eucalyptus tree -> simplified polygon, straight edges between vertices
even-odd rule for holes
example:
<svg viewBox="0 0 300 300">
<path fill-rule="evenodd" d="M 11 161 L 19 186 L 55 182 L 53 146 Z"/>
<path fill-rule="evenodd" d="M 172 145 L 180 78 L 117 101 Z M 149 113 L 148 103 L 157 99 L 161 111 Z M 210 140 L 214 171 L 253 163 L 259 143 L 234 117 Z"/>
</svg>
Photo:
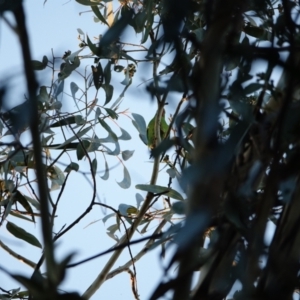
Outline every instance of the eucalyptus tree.
<svg viewBox="0 0 300 300">
<path fill-rule="evenodd" d="M 133 298 L 139 299 L 136 277 L 135 262 L 159 245 L 166 252 L 175 244 L 176 250 L 165 270 L 165 275 L 175 268 L 177 273 L 155 287 L 151 299 L 158 299 L 171 291 L 172 299 L 225 299 L 233 289 L 233 299 L 290 299 L 299 288 L 298 209 L 299 141 L 299 78 L 299 4 L 294 1 L 225 0 L 221 1 L 184 0 L 104 1 L 75 0 L 79 4 L 90 8 L 96 22 L 101 22 L 107 26 L 107 32 L 93 40 L 86 32 L 86 28 L 78 29 L 80 43 L 77 52 L 67 51 L 60 57 L 45 55 L 41 61 L 31 58 L 23 8 L 21 1 L 4 1 L 0 6 L 0 14 L 12 13 L 16 21 L 15 31 L 20 40 L 27 83 L 27 92 L 25 102 L 11 109 L 7 109 L 4 85 L 1 90 L 1 225 L 16 237 L 44 250 L 39 260 L 33 263 L 20 253 L 16 253 L 1 241 L 2 248 L 34 269 L 32 278 L 11 274 L 8 268 L 0 268 L 26 287 L 26 291 L 3 289 L 2 298 L 57 299 L 90 299 L 105 282 L 121 272 L 128 272 L 131 276 Z M 117 184 L 124 189 L 130 188 L 131 178 L 125 162 L 134 155 L 134 151 L 121 149 L 120 141 L 129 141 L 134 130 L 138 132 L 142 144 L 150 147 L 153 169 L 149 177 L 149 184 L 142 183 L 135 186 L 137 190 L 146 192 L 145 196 L 136 193 L 136 207 L 126 202 L 115 208 L 99 201 L 96 182 L 109 179 L 108 155 L 121 162 L 124 178 Z M 116 220 L 108 229 L 109 236 L 116 240 L 115 246 L 81 262 L 70 263 L 71 255 L 59 262 L 54 259 L 54 245 L 72 230 L 96 205 L 112 210 L 103 220 Z M 80 172 L 92 185 L 92 196 L 85 210 L 56 234 L 52 234 L 57 211 L 71 172 Z M 65 272 L 107 253 L 111 255 L 95 279 L 81 296 L 75 293 L 60 293 L 59 288 Z M 156 104 L 156 113 L 147 127 L 143 115 L 122 110 L 122 101 L 132 86 L 132 81 L 141 80 L 144 68 L 151 69 L 152 78 L 145 83 L 144 94 L 152 97 Z M 42 226 L 43 242 L 14 223 L 15 217 L 34 222 L 38 217 Z M 50 86 L 38 86 L 34 72 L 52 71 Z M 115 130 L 111 123 L 117 124 L 121 115 L 131 117 L 133 128 Z M 77 109 L 66 113 L 62 111 L 61 94 L 74 100 Z M 130 259 L 122 267 L 112 269 L 124 249 L 129 249 Z M 65 80 L 74 77 L 82 65 L 93 65 L 81 74 L 81 83 L 73 81 L 65 87 Z M 112 74 L 124 73 L 123 91 L 118 95 Z M 158 182 L 160 164 L 166 165 L 169 182 L 163 186 Z M 275 224 L 274 237 L 269 245 L 264 240 L 268 221 Z M 134 31 L 139 40 L 124 42 L 122 33 L 126 27 Z M 145 242 L 136 256 L 131 253 L 131 244 Z M 89 163 L 89 172 L 81 171 L 78 162 L 84 159 Z M 31 131 L 31 138 L 26 145 L 20 141 L 21 134 Z M 149 232 L 148 236 L 132 241 L 133 234 Z M 173 98 L 177 99 L 174 112 L 166 113 Z M 105 101 L 101 105 L 97 99 L 100 91 L 105 93 Z M 158 200 L 165 204 L 161 210 L 154 207 Z M 45 263 L 47 274 L 42 276 L 39 269 Z M 56 200 L 50 195 L 55 189 L 60 191 Z M 105 171 L 99 180 L 99 164 Z M 123 237 L 117 238 L 116 231 L 122 231 Z M 24 192 L 24 186 L 29 187 L 30 193 Z M 148 224 L 156 224 L 150 232 Z M 178 191 L 178 182 L 183 192 Z M 194 277 L 198 283 L 192 285 Z"/>
</svg>

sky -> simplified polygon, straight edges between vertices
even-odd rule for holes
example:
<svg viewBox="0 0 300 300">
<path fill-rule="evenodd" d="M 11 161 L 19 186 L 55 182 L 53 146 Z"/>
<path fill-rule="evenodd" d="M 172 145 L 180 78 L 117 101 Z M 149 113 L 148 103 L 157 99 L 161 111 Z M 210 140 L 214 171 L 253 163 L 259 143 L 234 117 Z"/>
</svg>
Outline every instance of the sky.
<svg viewBox="0 0 300 300">
<path fill-rule="evenodd" d="M 65 51 L 70 50 L 75 53 L 79 48 L 78 27 L 91 37 L 96 37 L 106 31 L 105 27 L 93 21 L 93 13 L 88 11 L 88 7 L 80 5 L 73 0 L 69 1 L 48 0 L 44 6 L 42 0 L 34 1 L 24 0 L 31 48 L 33 60 L 41 60 L 45 54 L 51 61 L 53 51 L 55 57 L 62 57 Z M 133 140 L 121 143 L 121 150 L 135 150 L 133 157 L 125 162 L 132 179 L 131 188 L 124 190 L 117 185 L 116 181 L 121 181 L 123 171 L 117 159 L 109 158 L 109 166 L 116 166 L 110 173 L 109 181 L 104 181 L 97 177 L 97 184 L 98 194 L 101 200 L 117 209 L 120 203 L 136 205 L 135 195 L 138 191 L 133 187 L 137 184 L 144 184 L 149 183 L 152 166 L 147 147 L 141 142 L 136 131 L 129 118 L 120 116 L 118 123 L 131 134 Z M 61 260 L 70 253 L 76 253 L 73 262 L 86 258 L 108 249 L 114 245 L 114 241 L 106 235 L 106 228 L 114 222 L 109 219 L 105 225 L 100 220 L 109 212 L 95 207 L 89 215 L 60 240 L 56 244 L 56 259 Z M 20 49 L 17 38 L 1 18 L 0 23 L 0 82 L 9 81 L 8 99 L 12 107 L 24 101 L 25 85 Z M 63 226 L 73 221 L 87 206 L 91 198 L 91 187 L 81 174 L 73 172 L 60 203 L 54 230 L 58 231 Z M 168 260 L 162 261 L 160 257 L 160 250 L 158 248 L 145 256 L 136 264 L 138 285 L 138 289 L 141 299 L 147 299 L 163 276 L 163 265 L 167 264 Z M 150 71 L 140 64 L 138 68 L 144 69 L 139 78 L 135 78 L 125 95 L 121 108 L 125 109 L 129 108 L 131 112 L 142 114 L 148 123 L 155 113 L 155 106 L 145 91 L 145 85 L 141 84 L 144 79 L 151 79 Z M 62 290 L 84 292 L 96 277 L 110 256 L 109 254 L 93 261 L 72 269 L 67 272 L 66 278 L 61 287 Z M 133 299 L 130 283 L 130 279 L 128 273 L 122 273 L 104 283 L 92 299 Z M 14 238 L 1 226 L 0 231 L 0 239 L 11 248 L 35 262 L 40 258 L 41 250 Z M 13 273 L 31 276 L 32 269 L 18 261 L 0 248 L 1 265 L 7 268 Z M 40 223 L 33 224 L 10 217 L 10 220 L 37 236 L 41 241 Z M 8 278 L 4 273 L 0 272 L 1 287 L 8 290 L 18 288 L 20 284 Z M 116 84 L 116 89 L 112 102 L 118 97 L 124 87 L 120 83 L 124 78 L 122 74 L 112 73 L 113 79 Z M 36 74 L 41 85 L 49 86 L 51 78 L 51 73 L 47 71 L 41 71 Z M 180 95 L 170 95 L 167 113 L 173 113 L 176 102 L 180 100 Z M 76 109 L 69 97 L 62 96 L 63 110 L 70 111 Z M 79 76 L 72 75 L 65 82 L 65 92 L 70 93 L 69 87 L 71 81 L 75 81 L 80 87 L 81 80 Z M 141 39 L 131 30 L 126 30 L 123 36 L 129 42 Z M 129 259 L 128 250 L 124 250 L 122 255 L 113 268 L 120 266 Z M 164 169 L 160 173 L 160 184 L 167 185 L 168 177 Z M 80 170 L 88 170 L 88 162 L 83 159 L 80 163 Z M 133 255 L 139 251 L 143 246 L 132 246 Z M 9 22 L 13 22 L 12 16 L 7 12 L 5 16 Z M 84 61 L 81 65 L 88 65 L 89 71 L 92 61 Z M 100 103 L 104 95 L 100 92 L 98 96 Z M 58 192 L 51 192 L 53 198 L 57 197 Z M 57 154 L 53 150 L 51 153 L 55 158 Z M 134 238 L 143 237 L 137 233 Z M 139 192 L 144 196 L 145 192 Z"/>
</svg>

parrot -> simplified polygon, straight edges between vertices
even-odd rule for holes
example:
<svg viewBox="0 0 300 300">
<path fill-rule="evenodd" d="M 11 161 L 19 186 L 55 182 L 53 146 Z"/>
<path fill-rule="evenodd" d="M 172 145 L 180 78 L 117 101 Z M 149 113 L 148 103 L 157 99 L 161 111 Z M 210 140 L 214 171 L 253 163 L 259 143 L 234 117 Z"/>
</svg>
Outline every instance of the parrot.
<svg viewBox="0 0 300 300">
<path fill-rule="evenodd" d="M 155 126 L 156 113 L 153 118 L 150 121 L 147 127 L 147 131 L 148 147 L 151 149 L 153 149 L 156 145 L 154 128 Z M 160 131 L 161 139 L 163 140 L 166 136 L 169 126 L 166 122 L 165 117 L 165 110 L 163 110 L 160 127 Z"/>
</svg>

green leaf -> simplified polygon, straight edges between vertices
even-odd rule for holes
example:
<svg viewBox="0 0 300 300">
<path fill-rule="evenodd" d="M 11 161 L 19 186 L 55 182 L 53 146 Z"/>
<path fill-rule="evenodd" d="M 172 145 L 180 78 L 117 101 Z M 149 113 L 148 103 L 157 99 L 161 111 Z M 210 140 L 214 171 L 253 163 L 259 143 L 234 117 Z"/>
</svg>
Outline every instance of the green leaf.
<svg viewBox="0 0 300 300">
<path fill-rule="evenodd" d="M 125 51 L 121 51 L 120 56 L 121 54 L 121 58 L 122 58 L 132 61 L 136 64 L 137 64 L 137 61 L 126 53 Z"/>
<path fill-rule="evenodd" d="M 78 33 L 81 35 L 85 35 L 83 31 L 79 28 L 77 28 Z"/>
<path fill-rule="evenodd" d="M 101 179 L 106 180 L 109 178 L 109 171 L 107 162 L 105 159 L 105 172 L 103 176 L 100 176 Z"/>
<path fill-rule="evenodd" d="M 37 71 L 45 69 L 47 65 L 46 65 L 42 62 L 36 60 L 32 60 L 31 63 L 33 70 L 36 70 Z"/>
<path fill-rule="evenodd" d="M 257 27 L 249 25 L 248 25 L 244 27 L 243 30 L 245 33 L 251 36 L 261 40 L 270 40 L 271 36 L 271 32 L 270 32 L 265 29 L 261 27 Z"/>
<path fill-rule="evenodd" d="M 62 149 L 67 148 L 68 145 L 71 144 L 72 141 L 77 140 L 84 135 L 90 130 L 92 129 L 92 126 L 90 126 L 86 128 L 77 132 L 77 135 L 75 135 L 72 137 L 68 139 L 63 143 L 61 144 L 48 146 L 48 148 L 58 149 Z M 76 145 L 75 149 L 77 147 Z"/>
<path fill-rule="evenodd" d="M 6 227 L 9 232 L 17 238 L 21 239 L 32 245 L 37 247 L 42 248 L 42 246 L 36 237 L 27 232 L 23 229 L 19 227 L 13 223 L 9 222 L 7 222 Z"/>
<path fill-rule="evenodd" d="M 78 110 L 79 110 L 79 109 L 76 99 L 75 95 L 79 88 L 78 87 L 76 83 L 72 82 L 70 84 L 71 93 L 74 101 Z"/>
<path fill-rule="evenodd" d="M 121 136 L 118 137 L 118 140 L 130 140 L 131 138 L 131 137 L 128 132 L 121 128 L 120 129 L 122 133 Z"/>
<path fill-rule="evenodd" d="M 32 219 L 28 218 L 21 214 L 16 212 L 11 211 L 9 214 L 15 217 L 25 220 L 30 222 L 34 222 Z"/>
<path fill-rule="evenodd" d="M 126 151 L 122 151 L 122 159 L 125 161 L 132 157 L 133 154 L 135 150 L 129 151 L 131 150 L 124 150 Z"/>
<path fill-rule="evenodd" d="M 167 196 L 174 199 L 183 201 L 184 199 L 179 192 L 176 191 L 170 188 L 157 185 L 149 185 L 143 184 L 139 184 L 135 186 L 138 189 L 156 194 L 162 194 L 165 196 Z"/>
<path fill-rule="evenodd" d="M 59 127 L 68 125 L 72 124 L 83 125 L 85 121 L 81 115 L 74 115 L 76 116 L 72 116 L 64 118 L 50 125 L 51 128 L 55 127 Z"/>
<path fill-rule="evenodd" d="M 73 62 L 72 62 L 68 60 L 61 64 L 61 71 L 62 72 L 58 73 L 58 77 L 60 81 L 63 80 L 69 76 L 74 70 L 80 66 L 80 60 L 77 55 L 76 57 L 75 55 Z"/>
<path fill-rule="evenodd" d="M 19 202 L 30 215 L 31 215 L 33 222 L 35 222 L 35 217 L 34 219 L 33 211 L 30 205 L 29 204 L 27 199 L 17 190 L 14 194 L 14 197 L 15 201 Z"/>
<path fill-rule="evenodd" d="M 92 52 L 94 54 L 98 56 L 100 55 L 100 51 L 99 47 L 98 47 L 94 44 L 92 43 L 88 36 L 87 37 L 87 42 L 88 46 Z"/>
<path fill-rule="evenodd" d="M 112 119 L 118 119 L 119 115 L 113 110 L 108 108 L 104 108 L 108 114 Z"/>
<path fill-rule="evenodd" d="M 40 210 L 40 203 L 35 199 L 33 199 L 25 195 L 24 196 L 29 203 L 35 208 L 38 210 Z"/>
<path fill-rule="evenodd" d="M 151 1 L 147 1 L 146 4 L 145 9 L 147 12 L 147 21 L 145 25 L 145 30 L 144 30 L 141 42 L 141 44 L 145 43 L 147 41 L 149 34 L 149 33 L 152 29 L 152 26 L 154 21 L 153 2 Z"/>
<path fill-rule="evenodd" d="M 114 87 L 112 85 L 108 84 L 104 84 L 103 86 L 102 84 L 102 88 L 104 89 L 106 95 L 106 99 L 104 105 L 105 105 L 111 101 L 113 95 Z"/>
<path fill-rule="evenodd" d="M 140 115 L 135 113 L 132 113 L 132 115 L 134 119 L 132 122 L 134 126 L 135 126 L 139 133 L 139 135 L 141 139 L 144 143 L 146 146 L 148 143 L 147 134 L 146 123 L 143 117 L 143 116 Z"/>
<path fill-rule="evenodd" d="M 96 174 L 97 170 L 97 160 L 95 157 L 92 162 L 92 169 L 94 176 Z"/>
<path fill-rule="evenodd" d="M 118 140 L 117 136 L 116 135 L 111 129 L 109 125 L 103 120 L 101 118 L 97 119 L 99 120 L 99 122 L 104 129 L 110 134 L 113 139 L 114 142 L 117 142 Z"/>
<path fill-rule="evenodd" d="M 104 71 L 104 81 L 106 85 L 110 85 L 109 84 L 111 80 L 111 61 L 109 61 L 106 65 Z"/>
<path fill-rule="evenodd" d="M 116 214 L 117 213 L 113 213 L 106 215 L 102 220 L 105 225 L 105 223 L 109 218 L 110 218 L 115 216 Z"/>
<path fill-rule="evenodd" d="M 146 11 L 147 10 L 143 10 L 142 12 L 137 13 L 133 19 L 133 26 L 136 32 L 137 33 L 141 33 L 143 31 L 145 24 L 147 16 Z"/>
<path fill-rule="evenodd" d="M 247 94 L 251 94 L 258 90 L 262 88 L 263 85 L 258 83 L 252 83 L 250 84 L 244 88 L 244 93 Z"/>
<path fill-rule="evenodd" d="M 78 2 L 80 4 L 88 6 L 95 6 L 99 5 L 102 0 L 97 0 L 99 1 L 93 0 L 94 1 L 86 0 L 76 0 L 76 2 Z"/>
<path fill-rule="evenodd" d="M 95 14 L 100 21 L 108 26 L 109 26 L 106 20 L 101 13 L 98 7 L 99 6 L 91 6 L 92 9 Z"/>
<path fill-rule="evenodd" d="M 116 224 L 114 224 L 112 225 L 107 228 L 107 232 L 106 232 L 108 236 L 115 240 L 115 241 L 119 242 L 119 240 L 117 236 L 115 234 L 116 231 L 119 230 L 118 225 Z"/>
<path fill-rule="evenodd" d="M 82 142 L 78 144 L 76 153 L 77 155 L 77 159 L 80 160 L 84 157 L 85 157 L 86 153 L 89 150 L 87 150 L 91 144 L 90 141 L 86 140 L 82 140 Z"/>
<path fill-rule="evenodd" d="M 58 96 L 63 92 L 64 86 L 64 81 L 63 81 L 59 82 L 60 83 L 54 85 L 54 91 L 53 95 L 56 100 Z"/>
<path fill-rule="evenodd" d="M 137 208 L 139 208 L 141 203 L 142 201 L 143 203 L 144 199 L 142 195 L 138 193 L 136 193 L 135 197 L 136 195 Z"/>
<path fill-rule="evenodd" d="M 124 189 L 125 189 L 129 188 L 131 184 L 131 180 L 130 175 L 126 167 L 124 165 L 124 177 L 122 181 L 121 182 L 117 182 L 120 187 Z"/>
<path fill-rule="evenodd" d="M 77 172 L 79 169 L 79 165 L 77 163 L 73 162 L 71 162 L 66 168 L 64 171 L 64 172 L 68 173 L 72 171 L 73 170 Z"/>
<path fill-rule="evenodd" d="M 15 201 L 14 200 L 14 195 L 11 195 L 8 200 L 6 205 L 4 213 L 2 217 L 2 220 L 5 220 L 8 215 L 11 211 L 12 205 L 13 205 Z M 3 202 L 5 201 L 1 201 L 1 203 Z"/>
</svg>

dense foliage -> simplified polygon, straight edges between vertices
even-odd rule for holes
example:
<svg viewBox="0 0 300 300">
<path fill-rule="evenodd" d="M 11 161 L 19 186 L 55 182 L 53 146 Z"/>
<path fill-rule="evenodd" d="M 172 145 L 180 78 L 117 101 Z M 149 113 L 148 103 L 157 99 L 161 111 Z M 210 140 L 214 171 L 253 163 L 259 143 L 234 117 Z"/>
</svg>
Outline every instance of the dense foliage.
<svg viewBox="0 0 300 300">
<path fill-rule="evenodd" d="M 91 8 L 95 21 L 108 25 L 108 31 L 96 41 L 85 34 L 86 28 L 78 29 L 80 44 L 77 52 L 66 51 L 61 58 L 44 56 L 41 62 L 31 58 L 22 4 L 22 0 L 0 3 L 0 14 L 13 13 L 23 55 L 28 90 L 25 102 L 13 108 L 7 108 L 6 86 L 1 86 L 1 181 L 0 224 L 16 237 L 45 250 L 39 262 L 33 262 L 21 256 L 22 260 L 34 269 L 32 278 L 11 275 L 28 289 L 24 292 L 3 290 L 2 299 L 90 299 L 101 286 L 104 281 L 123 271 L 129 272 L 132 278 L 133 297 L 139 300 L 134 262 L 147 254 L 149 247 L 160 246 L 165 252 L 175 243 L 176 251 L 165 271 L 167 275 L 173 265 L 178 267 L 176 276 L 170 276 L 156 287 L 151 298 L 156 300 L 169 292 L 171 299 L 225 299 L 236 283 L 242 287 L 234 292 L 233 299 L 291 299 L 299 288 L 299 238 L 300 210 L 298 202 L 300 113 L 299 58 L 299 5 L 296 1 L 258 0 L 185 0 L 103 1 L 75 0 L 80 4 Z M 112 211 L 105 219 L 115 218 L 116 222 L 106 230 L 117 243 L 102 271 L 82 296 L 72 293 L 60 293 L 58 288 L 67 268 L 76 267 L 70 264 L 70 256 L 60 263 L 54 260 L 54 243 L 65 235 L 98 204 Z M 115 157 L 122 164 L 124 179 L 116 184 L 125 189 L 130 187 L 131 179 L 125 163 L 135 152 L 121 149 L 120 141 L 130 141 L 133 129 L 138 131 L 141 142 L 150 147 L 154 170 L 149 175 L 150 184 L 139 183 L 135 188 L 147 192 L 145 198 L 138 192 L 136 207 L 123 202 L 117 209 L 97 200 L 98 170 L 106 169 L 100 180 L 109 179 L 108 155 Z M 78 161 L 86 159 L 90 165 L 89 178 L 94 191 L 85 211 L 54 236 L 52 229 L 58 207 L 70 174 L 80 170 Z M 146 82 L 145 92 L 155 100 L 157 105 L 156 114 L 147 127 L 143 116 L 134 112 L 122 111 L 121 104 L 134 78 L 141 79 L 142 66 L 152 69 L 152 79 Z M 140 252 L 121 268 L 111 271 L 123 249 L 129 246 L 134 232 L 145 233 L 154 220 L 156 225 Z M 42 226 L 43 242 L 14 223 L 15 216 L 34 223 L 39 216 Z M 75 111 L 62 114 L 60 97 L 63 93 L 73 99 L 76 105 Z M 34 72 L 52 71 L 52 80 L 50 86 L 38 86 Z M 72 81 L 69 88 L 65 86 L 65 79 L 74 76 L 81 64 L 92 65 L 81 77 L 81 83 Z M 169 182 L 167 186 L 157 185 L 160 163 L 168 166 Z M 124 73 L 123 92 L 116 98 L 116 84 L 112 79 L 112 73 Z M 125 43 L 121 38 L 125 27 L 134 30 L 140 42 Z M 133 125 L 132 129 L 114 128 L 122 114 L 131 117 Z M 176 110 L 171 115 L 165 112 L 171 94 L 178 97 Z M 273 222 L 276 227 L 271 244 L 264 239 L 268 222 Z M 20 260 L 20 255 L 0 241 L 3 249 Z M 32 140 L 21 144 L 22 133 L 31 131 Z M 164 210 L 152 209 L 157 201 L 164 201 Z M 39 270 L 45 260 L 48 275 L 42 276 Z M 105 103 L 98 103 L 97 95 L 102 91 L 105 95 Z M 50 195 L 52 190 L 61 190 L 55 201 Z M 119 239 L 114 233 L 119 229 L 125 234 Z M 162 61 L 165 57 L 172 62 L 166 66 Z M 181 215 L 182 220 L 172 221 L 174 216 Z M 184 193 L 175 188 L 178 181 Z M 28 186 L 31 193 L 24 193 L 24 186 Z M 197 284 L 192 286 L 192 279 L 197 276 Z M 159 214 L 161 222 L 155 221 Z M 77 154 L 68 156 L 69 151 Z"/>
</svg>

